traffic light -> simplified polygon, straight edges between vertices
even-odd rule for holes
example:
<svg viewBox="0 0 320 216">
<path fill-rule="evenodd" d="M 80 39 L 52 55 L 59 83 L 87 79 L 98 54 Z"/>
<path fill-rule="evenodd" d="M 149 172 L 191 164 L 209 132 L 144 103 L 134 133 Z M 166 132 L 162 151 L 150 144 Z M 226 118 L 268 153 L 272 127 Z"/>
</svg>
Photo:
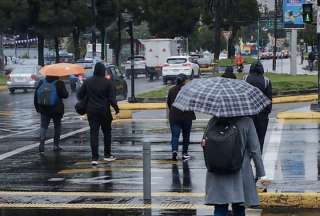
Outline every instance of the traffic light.
<svg viewBox="0 0 320 216">
<path fill-rule="evenodd" d="M 303 19 L 304 23 L 306 23 L 311 24 L 313 21 L 313 4 L 307 3 L 309 4 L 303 4 Z"/>
</svg>

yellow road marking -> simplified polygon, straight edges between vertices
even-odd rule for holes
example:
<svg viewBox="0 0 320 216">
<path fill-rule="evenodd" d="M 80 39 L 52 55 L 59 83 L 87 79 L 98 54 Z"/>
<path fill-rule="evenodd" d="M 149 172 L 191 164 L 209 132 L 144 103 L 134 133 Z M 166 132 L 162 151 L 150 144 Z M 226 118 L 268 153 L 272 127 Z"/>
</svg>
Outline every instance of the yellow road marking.
<svg viewBox="0 0 320 216">
<path fill-rule="evenodd" d="M 140 162 L 142 163 L 143 162 L 142 159 L 118 159 L 114 161 L 99 161 L 99 164 L 136 164 Z M 154 164 L 172 164 L 183 163 L 179 161 L 167 160 L 151 160 L 151 163 Z M 91 165 L 91 161 L 80 161 L 76 163 L 74 164 L 76 165 Z"/>
<path fill-rule="evenodd" d="M 11 204 L 7 203 L 9 204 L 0 204 L 0 208 L 35 208 L 46 209 L 50 208 L 61 209 L 106 209 L 119 210 L 142 209 L 151 209 L 169 210 L 182 209 L 186 210 L 207 209 L 213 209 L 213 207 L 204 205 L 184 204 L 177 203 L 161 204 L 25 204 L 19 203 L 15 204 Z"/>
<path fill-rule="evenodd" d="M 4 203 L 0 204 L 0 208 L 58 208 L 62 209 L 66 208 L 73 209 L 92 208 L 115 209 L 142 209 L 146 208 L 173 209 L 192 209 L 211 208 L 204 205 L 200 205 L 173 203 L 175 202 L 167 204 L 155 204 L 149 205 L 139 204 L 20 204 L 22 203 L 14 204 L 8 204 Z M 284 207 L 305 208 L 316 209 L 320 208 L 320 193 L 270 193 L 259 193 L 261 207 L 265 208 L 274 207 Z M 63 196 L 73 196 L 78 197 L 82 196 L 89 197 L 143 197 L 143 194 L 139 192 L 119 192 L 121 193 L 113 192 L 109 193 L 97 192 L 6 192 L 0 192 L 1 196 Z M 153 197 L 176 197 L 199 198 L 204 198 L 205 193 L 188 193 L 166 192 L 157 192 L 152 194 Z"/>
<path fill-rule="evenodd" d="M 144 193 L 140 192 L 26 192 L 8 191 L 10 192 L 4 191 L 0 191 L 0 195 L 3 196 L 70 196 L 68 197 L 73 196 L 77 197 L 81 196 L 90 197 L 142 197 Z M 204 193 L 189 193 L 169 192 L 156 192 L 151 194 L 154 197 L 204 197 Z"/>
<path fill-rule="evenodd" d="M 71 174 L 84 173 L 101 172 L 116 172 L 114 171 L 123 172 L 141 172 L 144 170 L 141 168 L 119 168 L 115 167 L 111 168 L 112 167 L 108 168 L 93 168 L 75 169 L 63 170 L 57 173 L 60 174 Z"/>
</svg>

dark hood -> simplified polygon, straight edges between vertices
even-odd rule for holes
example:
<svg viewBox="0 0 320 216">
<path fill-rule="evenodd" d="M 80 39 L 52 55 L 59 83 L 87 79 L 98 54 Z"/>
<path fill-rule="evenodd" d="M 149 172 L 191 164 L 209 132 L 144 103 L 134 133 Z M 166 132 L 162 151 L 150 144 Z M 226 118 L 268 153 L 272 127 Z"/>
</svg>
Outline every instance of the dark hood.
<svg viewBox="0 0 320 216">
<path fill-rule="evenodd" d="M 100 63 L 96 63 L 94 70 L 94 76 L 105 77 L 106 72 L 106 68 L 104 64 Z"/>
</svg>

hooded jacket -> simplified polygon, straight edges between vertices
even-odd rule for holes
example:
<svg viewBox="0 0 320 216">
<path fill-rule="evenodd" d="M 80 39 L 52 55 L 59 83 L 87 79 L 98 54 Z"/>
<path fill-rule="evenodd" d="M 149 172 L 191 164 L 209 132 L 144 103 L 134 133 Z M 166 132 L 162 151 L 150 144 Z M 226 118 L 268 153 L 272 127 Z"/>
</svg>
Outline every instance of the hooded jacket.
<svg viewBox="0 0 320 216">
<path fill-rule="evenodd" d="M 51 83 L 55 81 L 57 81 L 55 85 L 56 85 L 57 94 L 59 98 L 57 105 L 51 107 L 43 106 L 39 105 L 38 103 L 37 96 L 37 92 L 39 88 L 43 82 L 43 80 L 40 80 L 40 81 L 36 88 L 34 96 L 34 104 L 36 111 L 42 114 L 52 117 L 61 117 L 62 119 L 64 112 L 64 108 L 63 99 L 69 98 L 68 97 L 68 92 L 63 81 L 59 80 L 59 77 L 48 76 L 45 78 L 47 82 Z"/>
<path fill-rule="evenodd" d="M 87 105 L 87 114 L 102 114 L 106 113 L 108 118 L 112 119 L 110 104 L 118 114 L 119 110 L 116 99 L 115 89 L 111 81 L 105 79 L 106 70 L 105 66 L 101 63 L 97 63 L 94 70 L 94 76 L 86 80 L 85 80 L 78 93 L 78 99 L 81 100 L 87 97 L 88 102 Z"/>
</svg>

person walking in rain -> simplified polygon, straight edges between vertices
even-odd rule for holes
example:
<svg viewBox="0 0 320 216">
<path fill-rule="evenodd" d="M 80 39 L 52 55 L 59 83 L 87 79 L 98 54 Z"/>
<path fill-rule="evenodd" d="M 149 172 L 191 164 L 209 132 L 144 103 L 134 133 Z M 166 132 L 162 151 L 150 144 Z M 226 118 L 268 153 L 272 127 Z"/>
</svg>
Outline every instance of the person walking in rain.
<svg viewBox="0 0 320 216">
<path fill-rule="evenodd" d="M 94 76 L 86 80 L 85 80 L 78 93 L 78 99 L 82 100 L 86 99 L 87 101 L 86 111 L 90 128 L 90 139 L 92 154 L 92 165 L 98 165 L 99 155 L 99 133 L 100 127 L 104 135 L 104 160 L 111 161 L 116 159 L 111 153 L 111 124 L 113 119 L 111 113 L 110 104 L 114 109 L 118 118 L 119 110 L 115 95 L 115 90 L 113 85 L 111 81 L 105 79 L 106 69 L 105 65 L 101 63 L 96 63 L 94 70 Z"/>
<path fill-rule="evenodd" d="M 51 120 L 52 118 L 54 125 L 54 144 L 53 151 L 62 151 L 61 147 L 59 146 L 61 129 L 61 120 L 64 114 L 64 108 L 63 99 L 66 99 L 68 96 L 68 92 L 63 81 L 59 80 L 59 77 L 51 76 L 46 76 L 45 79 L 41 80 L 36 88 L 34 96 L 34 105 L 37 112 L 41 114 L 40 139 L 39 152 L 42 153 L 45 151 L 45 147 L 46 133 Z"/>
<path fill-rule="evenodd" d="M 228 207 L 230 203 L 232 206 L 233 215 L 240 216 L 245 216 L 245 206 L 259 206 L 259 200 L 256 188 L 256 181 L 254 180 L 265 176 L 265 172 L 263 162 L 261 156 L 259 141 L 257 135 L 252 119 L 248 117 L 231 117 L 229 118 L 216 118 L 215 120 L 217 125 L 227 125 L 231 122 L 236 125 L 239 132 L 239 137 L 242 143 L 241 152 L 243 152 L 242 167 L 240 163 L 240 170 L 232 173 L 218 173 L 208 170 L 206 176 L 206 184 L 205 188 L 206 194 L 205 199 L 207 205 L 214 205 L 215 209 L 214 212 L 214 216 L 228 216 Z M 252 159 L 254 163 L 256 176 L 254 176 L 251 164 Z M 209 144 L 203 141 L 202 145 L 204 148 Z M 227 158 L 221 158 L 221 160 L 225 160 Z"/>
<path fill-rule="evenodd" d="M 245 77 L 245 80 L 250 84 L 256 87 L 262 91 L 265 96 L 267 96 L 272 102 L 272 84 L 270 80 L 266 77 L 264 75 L 264 70 L 263 65 L 259 62 L 254 62 L 250 67 L 249 75 Z M 272 109 L 272 103 L 269 105 L 258 114 L 252 117 L 254 122 L 255 127 L 257 132 L 260 144 L 260 148 L 262 154 L 263 150 L 263 149 L 265 137 L 267 131 L 269 120 L 269 114 L 271 113 Z"/>
<path fill-rule="evenodd" d="M 167 101 L 169 112 L 169 119 L 172 137 L 171 139 L 172 151 L 172 160 L 177 160 L 178 152 L 179 139 L 181 131 L 182 131 L 183 140 L 183 144 L 182 159 L 186 160 L 190 159 L 190 155 L 188 153 L 188 149 L 190 141 L 190 136 L 192 125 L 192 121 L 196 119 L 194 112 L 187 112 L 189 111 L 184 112 L 172 106 L 178 94 L 182 87 L 186 84 L 187 80 L 187 76 L 183 74 L 179 74 L 177 77 L 175 86 L 169 90 Z"/>
<path fill-rule="evenodd" d="M 221 77 L 226 78 L 233 79 L 237 79 L 236 75 L 234 73 L 233 68 L 232 66 L 228 66 L 225 70 L 225 71 L 221 76 Z"/>
</svg>

